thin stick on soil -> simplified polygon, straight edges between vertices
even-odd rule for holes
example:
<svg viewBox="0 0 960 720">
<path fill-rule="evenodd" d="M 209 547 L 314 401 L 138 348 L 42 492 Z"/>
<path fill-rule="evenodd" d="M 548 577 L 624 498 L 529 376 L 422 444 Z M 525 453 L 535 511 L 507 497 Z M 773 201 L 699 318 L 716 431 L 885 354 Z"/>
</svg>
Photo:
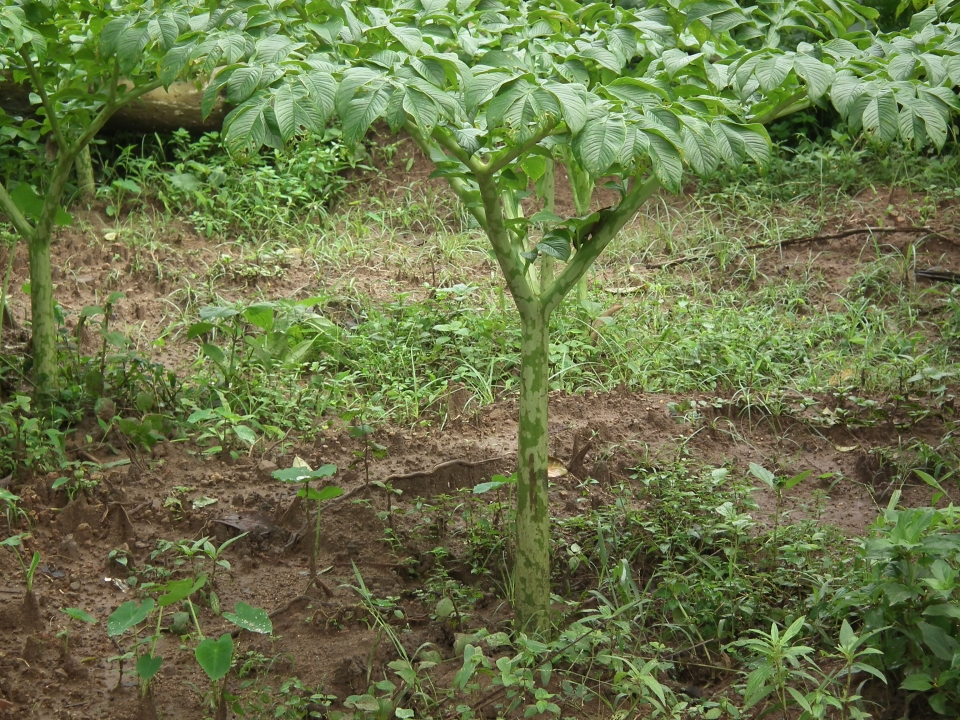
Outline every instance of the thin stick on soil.
<svg viewBox="0 0 960 720">
<path fill-rule="evenodd" d="M 743 246 L 742 251 L 771 249 L 803 244 L 829 241 L 842 239 L 860 234 L 912 233 L 926 233 L 932 236 L 952 242 L 949 238 L 927 226 L 893 227 L 868 227 L 854 228 L 830 234 L 821 234 L 787 239 L 779 242 L 769 243 L 756 243 Z M 640 266 L 647 270 L 655 270 L 664 269 L 691 262 L 710 260 L 716 258 L 716 254 L 704 254 L 684 256 L 659 263 L 644 264 Z"/>
</svg>

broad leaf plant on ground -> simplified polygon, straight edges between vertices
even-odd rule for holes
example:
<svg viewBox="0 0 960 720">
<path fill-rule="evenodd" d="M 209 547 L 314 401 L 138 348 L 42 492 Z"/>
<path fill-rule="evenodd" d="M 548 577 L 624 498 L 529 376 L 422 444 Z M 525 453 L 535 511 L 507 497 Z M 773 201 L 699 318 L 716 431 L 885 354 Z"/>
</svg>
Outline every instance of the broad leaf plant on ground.
<svg viewBox="0 0 960 720">
<path fill-rule="evenodd" d="M 542 633 L 549 628 L 550 580 L 547 395 L 549 388 L 549 316 L 646 200 L 663 188 L 678 192 L 687 172 L 708 176 L 722 164 L 766 163 L 772 148 L 763 124 L 807 107 L 833 105 L 854 130 L 863 130 L 884 142 L 900 138 L 919 147 L 944 145 L 957 100 L 953 89 L 960 80 L 960 14 L 953 3 L 941 2 L 916 15 L 908 32 L 880 37 L 871 30 L 875 10 L 841 0 L 766 2 L 744 9 L 731 0 L 651 0 L 638 9 L 560 0 L 541 3 L 498 0 L 387 0 L 376 7 L 358 3 L 315 0 L 310 2 L 248 7 L 246 12 L 270 24 L 276 34 L 259 40 L 251 56 L 220 71 L 207 91 L 208 108 L 222 91 L 236 107 L 226 119 L 226 139 L 235 152 L 253 152 L 263 144 L 277 146 L 337 115 L 347 142 L 358 142 L 374 122 L 384 121 L 395 131 L 405 130 L 425 152 L 487 234 L 517 308 L 522 329 L 514 602 L 518 628 Z M 582 212 L 574 217 L 556 217 L 550 203 L 531 197 L 531 188 L 548 195 L 554 161 L 569 165 Z M 616 205 L 590 211 L 585 202 L 600 177 L 620 195 Z"/>
</svg>

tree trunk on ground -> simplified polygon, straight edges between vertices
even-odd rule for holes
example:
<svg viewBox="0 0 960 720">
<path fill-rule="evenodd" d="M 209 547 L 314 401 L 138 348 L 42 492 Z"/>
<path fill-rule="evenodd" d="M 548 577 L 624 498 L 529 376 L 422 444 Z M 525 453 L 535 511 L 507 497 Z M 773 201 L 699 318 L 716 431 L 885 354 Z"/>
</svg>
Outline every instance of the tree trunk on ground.
<svg viewBox="0 0 960 720">
<path fill-rule="evenodd" d="M 548 404 L 549 372 L 548 353 L 549 331 L 548 315 L 537 302 L 536 307 L 520 314 L 522 331 L 519 418 L 516 538 L 517 546 L 513 580 L 517 630 L 544 636 L 550 628 L 550 523 L 547 470 L 548 464 Z"/>
<path fill-rule="evenodd" d="M 220 130 L 223 119 L 230 108 L 219 100 L 206 120 L 201 116 L 200 105 L 203 89 L 197 89 L 194 83 L 176 82 L 167 91 L 162 88 L 147 93 L 130 105 L 118 109 L 108 124 L 111 129 L 138 132 L 164 132 L 184 128 L 196 132 Z M 0 73 L 0 108 L 13 115 L 29 115 L 38 109 L 30 103 L 29 96 L 33 89 L 26 85 L 15 84 L 8 75 Z"/>
</svg>

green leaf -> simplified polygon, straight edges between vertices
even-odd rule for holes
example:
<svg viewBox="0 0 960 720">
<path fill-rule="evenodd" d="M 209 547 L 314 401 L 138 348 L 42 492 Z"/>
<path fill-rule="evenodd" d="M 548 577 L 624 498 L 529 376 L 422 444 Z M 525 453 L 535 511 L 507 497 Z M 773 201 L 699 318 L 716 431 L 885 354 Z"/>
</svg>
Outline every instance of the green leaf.
<svg viewBox="0 0 960 720">
<path fill-rule="evenodd" d="M 565 262 L 570 259 L 571 251 L 571 243 L 569 231 L 556 230 L 545 233 L 543 239 L 536 246 L 537 250 L 542 254 L 552 257 Z"/>
<path fill-rule="evenodd" d="M 828 92 L 833 82 L 835 75 L 834 68 L 810 56 L 798 53 L 794 58 L 794 71 L 805 81 L 807 88 L 807 95 L 811 101 L 816 101 Z"/>
<path fill-rule="evenodd" d="M 945 492 L 941 484 L 934 477 L 922 470 L 917 469 L 913 471 L 918 477 L 931 487 L 941 492 Z"/>
<path fill-rule="evenodd" d="M 80 608 L 61 608 L 61 612 L 76 620 L 91 624 L 95 624 L 99 621 Z"/>
<path fill-rule="evenodd" d="M 792 65 L 791 58 L 783 54 L 770 57 L 765 57 L 758 60 L 755 65 L 754 72 L 762 90 L 767 93 L 781 86 L 791 70 Z"/>
<path fill-rule="evenodd" d="M 219 502 L 217 498 L 207 496 L 203 496 L 192 500 L 191 505 L 191 509 L 201 509 L 215 504 Z"/>
<path fill-rule="evenodd" d="M 215 345 L 208 343 L 204 343 L 202 346 L 202 350 L 203 354 L 219 366 L 223 367 L 226 362 L 226 357 L 222 349 Z"/>
<path fill-rule="evenodd" d="M 564 84 L 556 83 L 547 85 L 547 89 L 556 97 L 560 107 L 563 119 L 572 134 L 579 133 L 586 124 L 588 115 L 586 100 L 586 90 L 581 84 Z"/>
<path fill-rule="evenodd" d="M 853 664 L 851 667 L 851 672 L 865 672 L 873 676 L 885 684 L 887 684 L 886 675 L 878 669 L 865 663 L 858 662 Z M 877 651 L 878 654 L 883 654 L 878 651 Z"/>
<path fill-rule="evenodd" d="M 148 25 L 148 29 L 152 38 L 159 40 L 161 46 L 164 50 L 168 50 L 174 46 L 180 34 L 180 27 L 176 20 L 169 14 L 163 14 L 152 20 Z"/>
<path fill-rule="evenodd" d="M 272 473 L 272 477 L 283 482 L 291 482 L 300 483 L 309 481 L 318 478 L 331 477 L 337 473 L 337 467 L 332 464 L 325 464 L 315 470 L 311 470 L 305 467 L 299 467 L 295 466 L 287 469 L 278 469 Z"/>
<path fill-rule="evenodd" d="M 262 69 L 259 67 L 241 67 L 234 70 L 226 84 L 227 88 L 227 99 L 230 103 L 238 104 L 248 99 L 257 88 L 262 76 Z"/>
<path fill-rule="evenodd" d="M 265 105 L 263 99 L 256 96 L 238 106 L 227 115 L 224 120 L 224 131 L 226 143 L 231 152 L 239 152 L 245 149 L 255 150 L 263 146 L 267 133 L 266 120 L 264 116 Z"/>
<path fill-rule="evenodd" d="M 407 52 L 413 54 L 417 53 L 423 43 L 423 39 L 419 30 L 411 27 L 400 27 L 389 24 L 387 28 L 391 35 L 398 40 Z"/>
<path fill-rule="evenodd" d="M 468 113 L 475 113 L 481 105 L 492 98 L 504 84 L 514 79 L 515 75 L 499 70 L 494 70 L 489 72 L 475 73 L 467 81 L 464 93 L 464 99 L 466 107 Z"/>
<path fill-rule="evenodd" d="M 781 640 L 785 646 L 788 641 L 798 634 L 802 630 L 805 620 L 805 616 L 801 616 L 796 619 L 783 633 Z"/>
<path fill-rule="evenodd" d="M 300 81 L 307 90 L 310 98 L 326 119 L 333 112 L 337 89 L 337 82 L 329 72 L 321 71 L 314 71 L 300 76 Z"/>
<path fill-rule="evenodd" d="M 448 597 L 443 597 L 438 603 L 435 610 L 436 616 L 441 619 L 445 619 L 451 616 L 455 611 L 455 607 L 453 601 Z"/>
<path fill-rule="evenodd" d="M 234 648 L 233 640 L 229 634 L 225 633 L 217 640 L 207 638 L 200 642 L 195 649 L 195 658 L 210 680 L 215 682 L 223 678 L 230 670 Z"/>
<path fill-rule="evenodd" d="M 679 71 L 702 56 L 700 53 L 691 54 L 677 48 L 672 48 L 665 51 L 661 57 L 665 68 L 670 77 L 676 75 Z"/>
<path fill-rule="evenodd" d="M 921 621 L 917 623 L 923 637 L 924 642 L 937 657 L 944 661 L 951 662 L 958 648 L 958 644 L 957 640 L 949 635 L 940 627 Z"/>
<path fill-rule="evenodd" d="M 189 578 L 183 580 L 171 581 L 165 584 L 162 589 L 165 594 L 161 595 L 157 600 L 157 604 L 160 608 L 164 608 L 186 599 L 205 585 L 207 578 L 206 574 L 201 574 L 196 580 Z"/>
<path fill-rule="evenodd" d="M 589 121 L 582 131 L 576 135 L 574 142 L 574 150 L 584 169 L 594 177 L 603 175 L 613 164 L 618 158 L 626 138 L 626 127 L 622 117 L 613 116 Z"/>
<path fill-rule="evenodd" d="M 529 222 L 536 223 L 550 223 L 555 224 L 563 222 L 563 219 L 554 213 L 547 210 L 540 210 L 529 218 Z"/>
<path fill-rule="evenodd" d="M 193 42 L 171 48 L 163 57 L 159 73 L 159 78 L 165 88 L 169 88 L 172 83 L 179 77 L 186 67 L 194 48 Z"/>
<path fill-rule="evenodd" d="M 297 496 L 304 498 L 310 501 L 323 502 L 340 496 L 344 494 L 343 488 L 335 486 L 327 486 L 320 490 L 316 490 L 310 487 L 306 491 L 302 489 L 298 491 Z"/>
<path fill-rule="evenodd" d="M 483 494 L 491 490 L 497 489 L 503 485 L 512 484 L 516 484 L 517 478 L 515 473 L 509 477 L 505 477 L 500 475 L 494 475 L 490 481 L 478 484 L 473 489 L 474 494 Z"/>
<path fill-rule="evenodd" d="M 237 626 L 249 631 L 262 634 L 271 634 L 273 628 L 271 620 L 268 614 L 265 610 L 253 607 L 243 602 L 236 602 L 234 613 L 223 613 L 223 617 Z"/>
<path fill-rule="evenodd" d="M 149 33 L 145 24 L 138 23 L 123 30 L 118 38 L 116 54 L 118 59 L 121 72 L 130 73 L 141 59 L 142 53 L 150 39 Z"/>
<path fill-rule="evenodd" d="M 381 116 L 393 92 L 393 87 L 381 82 L 375 88 L 360 95 L 351 100 L 347 109 L 341 116 L 344 140 L 349 145 L 354 145 L 360 140 L 374 121 Z"/>
<path fill-rule="evenodd" d="M 941 604 L 931 605 L 924 609 L 923 614 L 932 617 L 948 617 L 956 619 L 960 619 L 960 604 L 954 603 L 943 603 Z"/>
<path fill-rule="evenodd" d="M 648 152 L 650 156 L 654 173 L 658 180 L 667 188 L 673 191 L 679 191 L 682 180 L 683 167 L 679 152 L 673 145 L 659 134 L 645 130 L 637 132 L 638 138 L 641 134 L 646 136 L 648 145 Z"/>
<path fill-rule="evenodd" d="M 684 117 L 680 135 L 684 157 L 696 173 L 703 175 L 708 175 L 716 170 L 719 163 L 719 158 L 716 146 L 716 140 L 709 126 L 703 121 L 697 118 Z"/>
<path fill-rule="evenodd" d="M 21 533 L 9 537 L 0 542 L 0 547 L 9 547 L 13 548 L 20 547 L 23 539 L 30 537 L 30 533 Z"/>
<path fill-rule="evenodd" d="M 257 435 L 249 426 L 243 425 L 234 425 L 231 429 L 240 441 L 247 445 L 248 447 L 252 447 L 257 443 L 258 439 Z"/>
<path fill-rule="evenodd" d="M 281 135 L 285 142 L 304 130 L 318 131 L 323 129 L 325 122 L 324 114 L 316 107 L 310 99 L 306 88 L 302 86 L 283 85 L 277 92 L 274 98 L 274 111 Z"/>
<path fill-rule="evenodd" d="M 133 24 L 134 18 L 127 16 L 111 19 L 102 29 L 100 35 L 100 53 L 104 56 L 111 56 L 116 52 L 119 39 L 122 33 Z"/>
<path fill-rule="evenodd" d="M 790 490 L 802 482 L 812 474 L 813 470 L 806 470 L 786 480 L 783 484 L 783 488 L 786 490 Z"/>
<path fill-rule="evenodd" d="M 919 692 L 924 692 L 933 688 L 933 680 L 930 675 L 923 673 L 916 673 L 906 677 L 902 683 L 900 689 Z"/>
<path fill-rule="evenodd" d="M 408 87 L 401 98 L 402 109 L 410 115 L 418 129 L 426 136 L 431 135 L 440 118 L 440 111 L 438 107 L 430 97 L 415 88 Z"/>
<path fill-rule="evenodd" d="M 139 677 L 144 682 L 148 681 L 157 674 L 162 664 L 163 658 L 160 656 L 154 657 L 149 654 L 144 654 L 136 661 L 136 670 Z"/>
<path fill-rule="evenodd" d="M 883 141 L 888 142 L 897 138 L 900 124 L 897 103 L 892 94 L 888 92 L 870 99 L 864 108 L 861 121 L 864 129 L 876 133 Z"/>
<path fill-rule="evenodd" d="M 8 193 L 19 211 L 29 219 L 38 220 L 42 212 L 45 199 L 38 195 L 28 183 L 20 182 Z M 58 206 L 55 217 L 55 224 L 60 226 L 72 224 L 73 219 L 71 215 Z"/>
<path fill-rule="evenodd" d="M 155 600 L 148 598 L 139 605 L 134 601 L 128 601 L 119 606 L 107 619 L 108 637 L 116 637 L 142 622 L 155 607 Z"/>
</svg>

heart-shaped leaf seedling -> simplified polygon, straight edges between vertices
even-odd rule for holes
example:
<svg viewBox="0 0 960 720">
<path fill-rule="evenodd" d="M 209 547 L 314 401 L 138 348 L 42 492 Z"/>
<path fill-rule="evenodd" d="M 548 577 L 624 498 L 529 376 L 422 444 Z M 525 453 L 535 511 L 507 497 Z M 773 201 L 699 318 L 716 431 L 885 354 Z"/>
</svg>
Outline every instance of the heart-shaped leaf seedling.
<svg viewBox="0 0 960 720">
<path fill-rule="evenodd" d="M 296 466 L 290 468 L 277 470 L 272 473 L 272 477 L 282 482 L 295 483 L 302 483 L 311 481 L 315 479 L 333 476 L 337 471 L 337 466 L 330 464 L 325 464 L 315 470 L 310 470 L 310 467 Z"/>
<path fill-rule="evenodd" d="M 344 494 L 344 490 L 336 486 L 328 486 L 318 490 L 311 488 L 298 490 L 297 496 L 312 501 L 320 502 L 332 499 L 340 496 Z"/>
<path fill-rule="evenodd" d="M 160 656 L 155 657 L 146 653 L 138 659 L 136 665 L 136 670 L 138 675 L 142 681 L 149 681 L 159 670 L 162 664 L 163 658 Z"/>
<path fill-rule="evenodd" d="M 223 617 L 243 629 L 262 634 L 272 634 L 272 622 L 268 614 L 265 610 L 253 607 L 243 602 L 236 602 L 234 613 L 223 613 Z"/>
<path fill-rule="evenodd" d="M 147 599 L 139 607 L 135 601 L 127 601 L 120 606 L 107 618 L 108 637 L 114 637 L 122 634 L 126 631 L 142 622 L 155 607 L 155 600 Z"/>
<path fill-rule="evenodd" d="M 195 649 L 195 656 L 198 663 L 213 683 L 224 677 L 230 669 L 234 647 L 233 640 L 229 634 L 224 634 L 217 640 L 207 638 L 200 642 Z"/>
<path fill-rule="evenodd" d="M 189 579 L 168 582 L 164 587 L 166 594 L 160 596 L 157 602 L 160 608 L 166 607 L 190 597 L 194 593 L 205 585 L 207 577 L 205 574 L 201 574 L 197 580 Z"/>
</svg>

